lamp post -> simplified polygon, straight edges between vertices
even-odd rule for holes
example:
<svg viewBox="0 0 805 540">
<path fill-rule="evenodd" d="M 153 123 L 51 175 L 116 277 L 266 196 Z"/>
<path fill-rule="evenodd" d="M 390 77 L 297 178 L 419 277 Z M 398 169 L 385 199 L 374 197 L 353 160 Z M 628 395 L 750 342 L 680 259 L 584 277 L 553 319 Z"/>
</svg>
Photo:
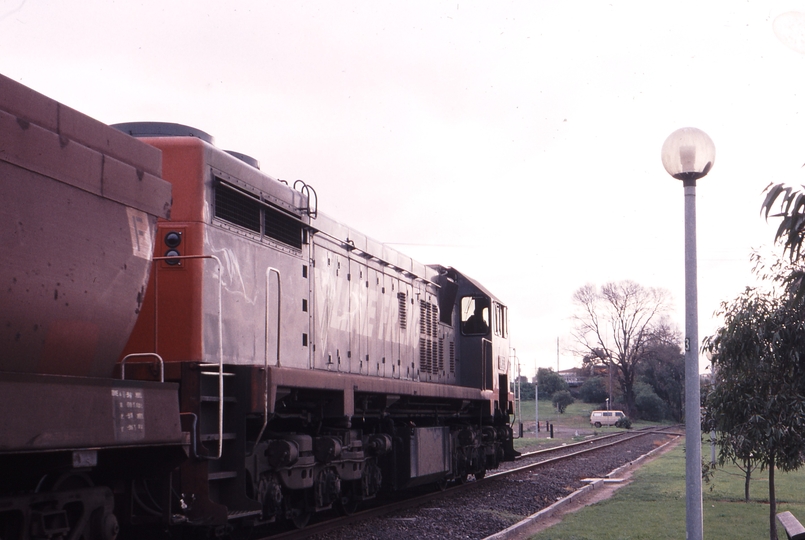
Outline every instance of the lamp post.
<svg viewBox="0 0 805 540">
<path fill-rule="evenodd" d="M 663 165 L 671 176 L 682 181 L 684 189 L 685 269 L 685 411 L 686 437 L 686 540 L 703 540 L 702 484 L 701 471 L 701 434 L 698 342 L 696 232 L 695 197 L 696 180 L 705 176 L 710 170 L 715 160 L 715 146 L 707 134 L 696 128 L 686 127 L 669 134 L 662 147 L 661 154 Z"/>
</svg>

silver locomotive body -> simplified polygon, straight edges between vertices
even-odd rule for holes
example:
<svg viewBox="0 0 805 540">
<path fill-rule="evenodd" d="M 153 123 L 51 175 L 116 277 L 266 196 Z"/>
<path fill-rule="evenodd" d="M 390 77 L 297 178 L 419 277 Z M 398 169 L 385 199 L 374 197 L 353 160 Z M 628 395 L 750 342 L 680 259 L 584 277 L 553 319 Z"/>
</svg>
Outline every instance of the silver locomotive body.
<svg viewBox="0 0 805 540">
<path fill-rule="evenodd" d="M 182 386 L 182 411 L 198 424 L 184 426 L 193 436 L 193 454 L 181 470 L 181 491 L 194 496 L 182 503 L 190 520 L 253 514 L 265 522 L 288 517 L 300 526 L 313 512 L 337 506 L 349 508 L 386 488 L 392 490 L 429 482 L 462 481 L 472 474 L 479 476 L 514 454 L 509 426 L 508 335 L 505 306 L 481 285 L 450 267 L 426 266 L 320 213 L 314 189 L 298 181 L 292 186 L 263 174 L 249 158 L 217 149 L 211 136 L 184 126 L 165 124 L 125 124 L 116 127 L 162 150 L 164 177 L 173 184 L 174 202 L 171 221 L 160 221 L 155 253 L 158 263 L 127 353 L 157 352 L 165 361 L 167 376 Z M 145 366 L 130 366 L 131 373 L 146 378 Z"/>
</svg>

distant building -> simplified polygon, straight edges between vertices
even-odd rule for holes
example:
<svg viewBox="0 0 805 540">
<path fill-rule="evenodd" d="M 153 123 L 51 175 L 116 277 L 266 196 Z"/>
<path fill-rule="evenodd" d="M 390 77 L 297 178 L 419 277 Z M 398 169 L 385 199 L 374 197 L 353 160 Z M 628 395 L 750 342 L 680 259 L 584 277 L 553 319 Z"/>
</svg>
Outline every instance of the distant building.
<svg viewBox="0 0 805 540">
<path fill-rule="evenodd" d="M 588 370 L 580 368 L 572 368 L 570 369 L 557 372 L 567 383 L 569 387 L 577 387 L 582 385 L 588 377 Z"/>
</svg>

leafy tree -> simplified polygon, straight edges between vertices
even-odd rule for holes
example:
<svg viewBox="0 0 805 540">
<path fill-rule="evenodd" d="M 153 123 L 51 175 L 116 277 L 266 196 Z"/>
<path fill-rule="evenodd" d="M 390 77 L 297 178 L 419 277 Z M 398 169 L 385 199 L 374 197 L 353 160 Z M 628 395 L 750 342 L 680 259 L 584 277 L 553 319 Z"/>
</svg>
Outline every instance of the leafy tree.
<svg viewBox="0 0 805 540">
<path fill-rule="evenodd" d="M 635 411 L 635 397 L 634 386 L 639 365 L 645 358 L 645 351 L 648 341 L 661 317 L 670 307 L 670 295 L 665 289 L 647 288 L 632 281 L 628 280 L 604 284 L 599 290 L 592 285 L 586 285 L 575 292 L 572 299 L 576 307 L 573 336 L 581 348 L 580 352 L 587 364 L 611 366 L 621 388 L 628 414 L 633 415 Z"/>
<path fill-rule="evenodd" d="M 582 385 L 579 390 L 579 397 L 586 403 L 603 403 L 608 397 L 608 393 L 606 383 L 601 377 L 589 377 Z"/>
<path fill-rule="evenodd" d="M 551 398 L 556 392 L 569 389 L 567 382 L 558 374 L 553 371 L 552 368 L 538 368 L 537 377 L 538 390 L 541 397 L 547 398 Z"/>
<path fill-rule="evenodd" d="M 685 357 L 680 345 L 682 339 L 678 330 L 673 329 L 666 319 L 662 319 L 649 338 L 646 346 L 644 358 L 638 368 L 639 378 L 652 387 L 655 394 L 666 404 L 669 417 L 677 422 L 683 422 L 683 413 L 685 374 Z"/>
<path fill-rule="evenodd" d="M 805 350 L 805 304 L 793 301 L 794 297 L 783 287 L 766 292 L 751 287 L 730 303 L 723 303 L 719 313 L 724 319 L 724 324 L 714 335 L 705 339 L 705 350 L 711 351 L 714 368 L 714 384 L 707 397 L 703 427 L 716 432 L 719 449 L 718 464 L 722 465 L 730 459 L 746 464 L 755 464 L 769 471 L 770 539 L 776 539 L 776 505 L 774 475 L 776 469 L 789 471 L 802 466 L 805 441 L 805 367 L 800 360 L 800 351 Z M 778 274 L 783 282 L 791 271 L 784 269 Z"/>
<path fill-rule="evenodd" d="M 783 184 L 769 184 L 765 191 L 767 195 L 761 207 L 761 213 L 768 219 L 775 206 L 779 204 L 777 213 L 771 215 L 782 219 L 775 234 L 775 243 L 783 244 L 783 257 L 787 252 L 790 263 L 802 263 L 802 249 L 805 242 L 805 192 L 788 187 Z M 792 264 L 784 278 L 785 285 L 790 289 L 797 301 L 805 300 L 805 268 L 800 264 Z"/>
<path fill-rule="evenodd" d="M 723 443 L 736 446 L 737 447 L 729 452 L 731 461 L 744 473 L 745 481 L 744 485 L 745 499 L 746 504 L 750 501 L 750 484 L 752 474 L 757 467 L 757 463 L 754 460 L 751 450 L 739 448 L 742 445 L 747 445 L 752 443 L 744 437 L 730 437 L 728 433 Z"/>
<path fill-rule="evenodd" d="M 801 258 L 802 245 L 805 240 L 805 193 L 782 184 L 769 184 L 765 190 L 767 195 L 761 207 L 761 212 L 765 212 L 765 217 L 768 218 L 775 205 L 779 202 L 779 212 L 771 217 L 780 217 L 781 221 L 775 235 L 775 242 L 781 242 L 784 246 L 784 256 L 787 251 L 791 261 Z"/>
<path fill-rule="evenodd" d="M 534 400 L 535 396 L 535 385 L 530 382 L 520 380 L 520 399 L 523 401 L 527 401 Z M 514 392 L 516 382 L 511 382 L 511 391 Z"/>
<path fill-rule="evenodd" d="M 567 407 L 576 401 L 568 390 L 559 390 L 553 394 L 552 401 L 553 404 L 560 414 L 564 413 Z"/>
</svg>

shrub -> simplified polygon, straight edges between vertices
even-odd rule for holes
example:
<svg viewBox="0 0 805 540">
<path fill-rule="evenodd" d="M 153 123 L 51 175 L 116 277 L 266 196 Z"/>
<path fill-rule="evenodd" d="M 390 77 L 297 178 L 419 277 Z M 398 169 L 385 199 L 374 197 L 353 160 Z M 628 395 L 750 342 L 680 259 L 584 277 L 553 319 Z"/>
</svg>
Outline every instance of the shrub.
<svg viewBox="0 0 805 540">
<path fill-rule="evenodd" d="M 560 414 L 565 412 L 567 406 L 575 402 L 575 400 L 572 396 L 569 391 L 565 390 L 561 390 L 554 393 L 552 399 L 552 404 L 556 407 Z"/>
<path fill-rule="evenodd" d="M 666 417 L 667 409 L 667 405 L 654 391 L 649 385 L 639 384 L 635 398 L 635 404 L 641 418 L 651 421 L 659 421 Z"/>
<path fill-rule="evenodd" d="M 632 424 L 629 418 L 624 416 L 624 417 L 619 418 L 615 424 L 615 427 L 620 428 L 627 429 L 631 429 L 632 425 Z"/>
</svg>

